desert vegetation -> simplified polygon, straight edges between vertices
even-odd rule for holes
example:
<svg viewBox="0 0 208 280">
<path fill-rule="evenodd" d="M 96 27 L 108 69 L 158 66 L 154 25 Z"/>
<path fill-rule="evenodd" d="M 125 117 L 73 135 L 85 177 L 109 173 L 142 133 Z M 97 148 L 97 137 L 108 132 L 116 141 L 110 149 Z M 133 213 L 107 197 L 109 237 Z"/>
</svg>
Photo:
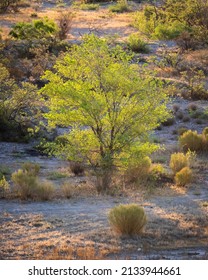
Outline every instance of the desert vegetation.
<svg viewBox="0 0 208 280">
<path fill-rule="evenodd" d="M 128 259 L 173 258 L 207 259 L 208 254 L 207 240 L 208 236 L 208 179 L 207 175 L 208 161 L 208 39 L 208 0 L 156 1 L 106 1 L 92 0 L 74 1 L 2 0 L 0 6 L 0 212 L 0 233 L 5 242 L 0 248 L 0 259 L 103 259 L 124 258 Z"/>
</svg>

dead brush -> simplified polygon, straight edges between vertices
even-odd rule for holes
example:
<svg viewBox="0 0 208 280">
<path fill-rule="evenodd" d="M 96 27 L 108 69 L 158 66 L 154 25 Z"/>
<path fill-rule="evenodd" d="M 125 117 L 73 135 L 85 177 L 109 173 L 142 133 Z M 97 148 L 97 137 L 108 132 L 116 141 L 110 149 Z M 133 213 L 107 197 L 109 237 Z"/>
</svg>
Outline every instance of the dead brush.
<svg viewBox="0 0 208 280">
<path fill-rule="evenodd" d="M 67 38 L 67 34 L 68 34 L 72 27 L 72 26 L 74 15 L 72 12 L 69 12 L 65 13 L 61 13 L 58 18 L 57 20 L 58 22 L 59 29 L 58 36 L 60 40 L 63 40 Z"/>
<path fill-rule="evenodd" d="M 42 247 L 39 251 L 38 256 L 37 254 L 38 259 L 55 260 L 99 260 L 106 259 L 108 254 L 117 252 L 119 250 L 116 248 L 117 249 L 113 248 L 108 249 L 102 248 L 96 248 L 95 244 L 89 245 L 84 245 L 86 244 L 80 245 L 69 245 L 65 244 L 54 248 L 54 247 L 48 252 L 46 252 L 45 248 Z"/>
</svg>

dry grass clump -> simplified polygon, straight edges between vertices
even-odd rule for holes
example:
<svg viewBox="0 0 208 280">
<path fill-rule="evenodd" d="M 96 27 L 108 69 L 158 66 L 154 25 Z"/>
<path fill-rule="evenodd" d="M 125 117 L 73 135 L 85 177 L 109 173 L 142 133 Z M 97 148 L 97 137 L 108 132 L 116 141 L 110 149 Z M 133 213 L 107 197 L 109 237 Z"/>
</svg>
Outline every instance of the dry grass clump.
<svg viewBox="0 0 208 280">
<path fill-rule="evenodd" d="M 188 110 L 191 111 L 196 111 L 198 108 L 197 104 L 193 103 L 190 103 L 187 107 Z"/>
<path fill-rule="evenodd" d="M 39 174 L 40 170 L 40 165 L 35 163 L 27 162 L 26 162 L 22 165 L 22 169 L 28 173 L 29 174 L 33 176 L 37 176 Z"/>
<path fill-rule="evenodd" d="M 188 130 L 187 132 L 183 133 L 184 134 L 180 136 L 179 141 L 180 145 L 184 151 L 189 151 L 187 150 L 194 151 L 207 151 L 208 149 L 208 138 L 206 132 L 207 134 L 207 128 L 205 128 L 202 133 L 203 134 L 198 134 L 197 131 Z"/>
<path fill-rule="evenodd" d="M 180 186 L 184 186 L 188 184 L 192 181 L 193 176 L 192 171 L 189 167 L 185 167 L 183 168 L 178 172 L 176 174 L 174 178 L 177 185 Z"/>
<path fill-rule="evenodd" d="M 133 183 L 139 181 L 143 181 L 147 178 L 150 173 L 152 162 L 151 164 L 151 159 L 148 157 L 144 157 L 144 158 L 139 161 L 139 162 L 132 164 L 131 163 L 125 173 L 125 180 L 130 183 Z"/>
<path fill-rule="evenodd" d="M 170 163 L 170 167 L 172 170 L 174 175 L 178 172 L 185 167 L 188 167 L 189 165 L 189 158 L 187 154 L 179 153 L 175 153 L 171 155 Z"/>
<path fill-rule="evenodd" d="M 202 132 L 202 135 L 206 138 L 207 138 L 208 141 L 208 127 L 205 127 Z"/>
<path fill-rule="evenodd" d="M 6 179 L 4 175 L 0 178 L 0 198 L 5 198 L 7 192 L 9 191 L 10 187 L 10 186 Z"/>
<path fill-rule="evenodd" d="M 18 197 L 23 200 L 32 199 L 34 196 L 35 189 L 37 189 L 37 180 L 36 176 L 33 176 L 26 171 L 19 169 L 19 170 L 13 173 L 11 178 L 16 187 Z"/>
<path fill-rule="evenodd" d="M 108 218 L 109 222 L 112 227 L 118 234 L 125 235 L 140 235 L 147 221 L 146 215 L 143 208 L 135 204 L 130 204 L 128 205 L 120 205 L 115 207 L 110 210 Z"/>
<path fill-rule="evenodd" d="M 13 173 L 11 178 L 16 188 L 18 198 L 19 197 L 23 200 L 31 199 L 36 200 L 41 200 L 43 201 L 51 199 L 51 197 L 54 191 L 54 187 L 51 183 L 47 181 L 43 181 L 43 182 L 39 181 L 37 176 L 33 175 L 29 172 L 25 170 L 19 169 L 19 170 Z"/>
<path fill-rule="evenodd" d="M 46 201 L 51 199 L 54 192 L 54 187 L 52 183 L 48 181 L 41 181 L 43 182 L 38 182 L 37 189 L 35 192 L 35 195 L 36 199 L 43 201 Z"/>
<path fill-rule="evenodd" d="M 54 244 L 50 245 L 47 247 L 52 247 L 52 250 L 48 251 L 46 246 L 46 248 L 41 247 L 36 257 L 37 259 L 52 260 L 99 260 L 106 259 L 109 254 L 118 252 L 118 248 L 114 248 L 114 247 L 106 249 L 107 248 L 96 248 L 95 244 L 79 245 L 73 245 L 63 244 L 59 246 L 54 246 Z"/>
<path fill-rule="evenodd" d="M 69 183 L 64 183 L 61 187 L 62 192 L 65 198 L 70 199 L 73 195 L 75 190 L 75 186 Z"/>
</svg>

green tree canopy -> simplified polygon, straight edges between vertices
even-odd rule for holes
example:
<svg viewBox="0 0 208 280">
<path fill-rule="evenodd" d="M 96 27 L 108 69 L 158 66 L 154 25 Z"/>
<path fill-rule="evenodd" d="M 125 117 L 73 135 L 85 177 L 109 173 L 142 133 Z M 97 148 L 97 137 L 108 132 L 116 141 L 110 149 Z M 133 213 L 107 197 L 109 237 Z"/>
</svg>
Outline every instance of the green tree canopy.
<svg viewBox="0 0 208 280">
<path fill-rule="evenodd" d="M 163 88 L 162 82 L 150 75 L 150 73 L 141 68 L 136 65 L 130 63 L 131 57 L 124 52 L 120 47 L 110 47 L 106 41 L 92 35 L 84 37 L 84 42 L 78 46 L 74 46 L 70 52 L 59 59 L 54 67 L 54 71 L 46 71 L 43 78 L 49 81 L 41 91 L 48 99 L 48 104 L 50 111 L 45 115 L 49 122 L 49 126 L 72 126 L 71 132 L 65 136 L 66 140 L 63 144 L 59 144 L 55 149 L 61 155 L 71 160 L 86 162 L 92 165 L 100 168 L 108 173 L 114 167 L 122 167 L 154 150 L 156 147 L 149 143 L 147 139 L 150 131 L 157 127 L 161 121 L 165 120 L 168 114 L 166 107 L 167 97 Z"/>
</svg>

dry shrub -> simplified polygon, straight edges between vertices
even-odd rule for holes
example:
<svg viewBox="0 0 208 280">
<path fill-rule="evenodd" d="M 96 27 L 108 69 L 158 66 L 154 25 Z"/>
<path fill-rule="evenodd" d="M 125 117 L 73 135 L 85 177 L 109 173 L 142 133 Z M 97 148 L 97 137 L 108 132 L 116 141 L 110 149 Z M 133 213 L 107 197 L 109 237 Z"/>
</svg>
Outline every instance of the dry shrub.
<svg viewBox="0 0 208 280">
<path fill-rule="evenodd" d="M 193 103 L 190 103 L 187 107 L 188 110 L 191 111 L 196 111 L 198 108 L 197 104 Z"/>
<path fill-rule="evenodd" d="M 202 133 L 203 145 L 203 150 L 207 152 L 208 150 L 208 127 L 204 128 Z"/>
<path fill-rule="evenodd" d="M 28 172 L 24 170 L 19 169 L 19 170 L 13 173 L 12 176 L 12 180 L 15 185 L 18 197 L 23 200 L 32 199 L 37 200 L 41 200 L 45 201 L 50 199 L 54 191 L 54 187 L 51 183 L 47 181 L 43 181 L 43 182 L 39 181 L 37 176 L 32 175 Z"/>
<path fill-rule="evenodd" d="M 74 19 L 74 14 L 72 12 L 68 12 L 66 13 L 61 13 L 58 19 L 59 32 L 58 35 L 60 40 L 63 40 L 67 38 L 67 35 L 71 29 L 72 25 L 73 17 Z"/>
<path fill-rule="evenodd" d="M 167 126 L 173 126 L 171 125 L 175 124 L 175 118 L 173 117 L 168 118 L 166 121 L 165 120 L 162 124 L 162 125 Z"/>
<path fill-rule="evenodd" d="M 45 247 L 45 248 L 41 246 L 41 247 L 38 253 L 35 257 L 38 259 L 51 260 L 99 260 L 106 259 L 108 254 L 118 252 L 118 248 L 112 247 L 107 249 L 103 248 L 98 248 L 93 244 L 85 244 L 81 245 L 75 244 L 73 245 L 65 244 L 57 246 L 53 246 L 55 245 L 53 244 L 50 245 Z M 47 250 L 47 247 L 52 247 L 52 250 L 50 251 Z"/>
<path fill-rule="evenodd" d="M 19 169 L 19 170 L 13 173 L 12 176 L 12 180 L 15 185 L 17 189 L 17 193 L 19 197 L 23 200 L 29 199 L 30 198 L 34 198 L 35 191 L 37 188 L 38 183 L 37 180 L 36 176 L 33 176 L 26 171 Z"/>
<path fill-rule="evenodd" d="M 147 179 L 148 176 L 150 172 L 151 166 L 151 159 L 148 157 L 144 157 L 144 158 L 139 161 L 139 162 L 132 164 L 131 163 L 125 173 L 125 181 L 130 182 L 128 183 L 133 183 L 138 181 L 142 181 L 146 179 Z"/>
<path fill-rule="evenodd" d="M 22 169 L 28 173 L 29 174 L 33 176 L 37 176 L 39 173 L 40 169 L 40 165 L 35 163 L 27 162 L 22 165 Z"/>
<path fill-rule="evenodd" d="M 185 167 L 188 167 L 189 165 L 189 156 L 187 154 L 179 153 L 175 153 L 171 155 L 170 163 L 170 167 L 172 170 L 174 174 L 175 174 Z"/>
<path fill-rule="evenodd" d="M 192 180 L 193 175 L 192 174 L 192 170 L 188 167 L 184 167 L 184 168 L 180 170 L 180 171 L 176 173 L 175 177 L 175 181 L 177 185 L 182 186 L 184 186 L 190 183 Z"/>
<path fill-rule="evenodd" d="M 70 169 L 72 173 L 73 173 L 75 174 L 73 175 L 80 176 L 84 174 L 84 168 L 83 164 L 82 164 L 78 162 L 71 162 L 70 165 Z"/>
<path fill-rule="evenodd" d="M 62 192 L 65 198 L 69 199 L 73 196 L 74 192 L 75 186 L 70 184 L 71 183 L 64 183 L 61 187 Z"/>
<path fill-rule="evenodd" d="M 202 132 L 202 135 L 206 137 L 208 140 L 208 127 L 205 127 Z"/>
<path fill-rule="evenodd" d="M 154 164 L 151 166 L 150 175 L 150 180 L 151 178 L 154 182 L 158 181 L 158 183 L 161 179 L 166 177 L 167 175 L 164 168 L 161 164 Z"/>
<path fill-rule="evenodd" d="M 189 49 L 193 50 L 197 48 L 198 43 L 195 38 L 193 38 L 189 32 L 184 31 L 184 33 L 183 31 L 179 37 L 178 37 L 176 41 L 178 46 L 183 50 L 181 51 L 191 50 Z"/>
<path fill-rule="evenodd" d="M 184 133 L 179 137 L 179 141 L 180 145 L 184 151 L 189 151 L 187 150 L 194 151 L 202 151 L 203 149 L 203 139 L 202 135 L 198 134 L 197 131 L 188 130 L 188 131 Z"/>
<path fill-rule="evenodd" d="M 181 120 L 185 117 L 184 116 L 183 112 L 179 111 L 176 113 L 176 117 Z"/>
<path fill-rule="evenodd" d="M 5 198 L 6 194 L 9 190 L 10 189 L 10 185 L 9 184 L 5 178 L 5 176 L 1 176 L 3 177 L 0 179 L 0 198 Z"/>
<path fill-rule="evenodd" d="M 173 108 L 172 106 L 174 113 L 175 111 L 175 113 L 179 111 L 180 107 L 178 104 L 173 104 Z"/>
<path fill-rule="evenodd" d="M 41 181 L 43 182 L 38 182 L 37 189 L 35 190 L 35 194 L 34 194 L 36 199 L 38 200 L 45 201 L 50 200 L 54 192 L 54 187 L 52 183 L 48 181 Z"/>
<path fill-rule="evenodd" d="M 131 204 L 127 205 L 120 205 L 115 207 L 111 209 L 108 216 L 110 224 L 115 231 L 120 234 L 125 235 L 139 235 L 142 231 L 145 225 L 147 220 L 146 215 L 143 208 L 135 204 Z"/>
<path fill-rule="evenodd" d="M 181 136 L 186 132 L 188 131 L 188 129 L 184 127 L 180 127 L 179 129 L 178 127 L 177 133 L 180 137 Z"/>
</svg>

